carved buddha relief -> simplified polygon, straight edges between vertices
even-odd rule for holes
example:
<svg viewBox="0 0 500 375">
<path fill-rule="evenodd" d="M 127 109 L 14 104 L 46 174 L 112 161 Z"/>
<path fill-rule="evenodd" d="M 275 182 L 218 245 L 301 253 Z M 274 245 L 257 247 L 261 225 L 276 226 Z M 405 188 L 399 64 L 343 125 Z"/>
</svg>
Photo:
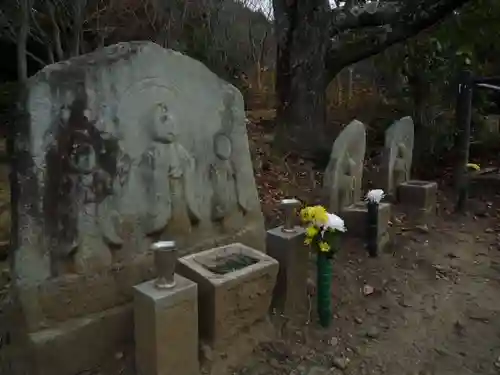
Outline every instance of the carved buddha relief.
<svg viewBox="0 0 500 375">
<path fill-rule="evenodd" d="M 414 139 L 414 125 L 411 117 L 404 117 L 390 126 L 386 132 L 384 154 L 382 165 L 382 172 L 383 180 L 381 184 L 388 194 L 395 194 L 397 186 L 410 179 L 410 175 L 412 163 L 412 158 Z"/>
<path fill-rule="evenodd" d="M 107 154 L 106 142 L 92 123 L 88 121 L 88 110 L 83 111 L 78 106 L 69 117 L 64 109 L 61 115 L 64 128 L 68 133 L 67 156 L 63 158 L 66 162 L 62 169 L 66 171 L 62 181 L 62 188 L 67 189 L 67 196 L 73 201 L 69 207 L 68 218 L 74 217 L 76 233 L 74 240 L 66 250 L 59 248 L 59 256 L 66 254 L 65 261 L 62 257 L 56 266 L 56 274 L 66 272 L 73 267 L 76 272 L 82 273 L 97 269 L 112 263 L 111 253 L 104 239 L 106 234 L 107 226 L 101 226 L 102 221 L 98 218 L 106 215 L 106 210 L 102 203 L 112 194 L 112 177 L 110 173 L 103 165 L 102 155 Z M 72 256 L 73 262 L 72 266 L 68 264 L 68 256 Z"/>
<path fill-rule="evenodd" d="M 196 197 L 193 190 L 196 186 L 195 171 L 195 160 L 178 140 L 177 121 L 164 103 L 155 105 L 152 115 L 146 125 L 151 138 L 151 146 L 143 154 L 139 163 L 143 183 L 146 189 L 146 206 L 143 229 L 146 235 L 159 233 L 165 230 L 171 234 L 189 233 L 193 225 L 197 224 L 201 218 Z"/>
<path fill-rule="evenodd" d="M 325 171 L 323 185 L 325 200 L 328 201 L 328 209 L 334 212 L 340 212 L 343 208 L 356 203 L 361 200 L 361 185 L 363 172 L 365 151 L 366 147 L 366 133 L 364 124 L 354 119 L 339 135 L 333 145 L 329 163 Z"/>
<path fill-rule="evenodd" d="M 212 212 L 212 220 L 217 221 L 222 221 L 229 218 L 239 212 L 246 215 L 247 210 L 244 204 L 240 198 L 237 181 L 237 176 L 231 160 L 232 151 L 232 142 L 228 135 L 222 132 L 218 132 L 214 137 L 213 142 L 215 158 L 209 168 L 209 176 L 213 191 L 211 210 Z"/>
</svg>

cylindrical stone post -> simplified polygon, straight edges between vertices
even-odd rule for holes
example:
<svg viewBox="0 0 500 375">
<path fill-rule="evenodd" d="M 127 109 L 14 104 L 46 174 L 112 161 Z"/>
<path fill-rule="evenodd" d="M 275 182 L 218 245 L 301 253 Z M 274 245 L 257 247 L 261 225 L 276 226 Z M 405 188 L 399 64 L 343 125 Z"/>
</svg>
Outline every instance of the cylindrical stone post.
<svg viewBox="0 0 500 375">
<path fill-rule="evenodd" d="M 282 228 L 284 232 L 294 233 L 296 229 L 295 225 L 296 219 L 296 210 L 300 205 L 300 201 L 296 199 L 284 199 L 280 201 L 280 206 L 283 210 L 284 214 L 284 224 Z"/>
<path fill-rule="evenodd" d="M 272 310 L 281 315 L 295 318 L 306 312 L 307 308 L 307 273 L 309 258 L 309 250 L 304 244 L 304 236 L 305 230 L 300 226 L 295 225 L 296 209 L 300 206 L 300 202 L 296 199 L 285 199 L 281 201 L 280 206 L 284 211 L 284 225 L 272 229 L 267 232 L 267 254 L 279 261 L 279 270 L 276 285 L 273 294 L 273 298 L 271 306 Z"/>
<path fill-rule="evenodd" d="M 175 279 L 174 277 L 177 260 L 177 253 L 175 241 L 159 241 L 161 242 L 156 242 L 151 245 L 151 249 L 154 253 L 154 258 L 157 276 L 155 283 L 155 287 L 159 289 L 169 289 L 175 287 Z"/>
</svg>

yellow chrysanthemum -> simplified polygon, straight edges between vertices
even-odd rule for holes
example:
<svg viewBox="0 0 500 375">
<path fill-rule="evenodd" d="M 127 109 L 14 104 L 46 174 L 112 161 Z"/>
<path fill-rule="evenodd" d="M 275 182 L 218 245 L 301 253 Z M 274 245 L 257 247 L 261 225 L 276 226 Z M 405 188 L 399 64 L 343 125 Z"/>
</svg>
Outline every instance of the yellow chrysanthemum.
<svg viewBox="0 0 500 375">
<path fill-rule="evenodd" d="M 330 245 L 326 242 L 319 242 L 319 247 L 320 251 L 324 252 L 328 252 L 330 249 Z"/>
<path fill-rule="evenodd" d="M 328 213 L 324 207 L 319 205 L 313 207 L 313 220 L 317 223 L 321 225 L 326 224 L 328 220 Z"/>
<path fill-rule="evenodd" d="M 304 207 L 300 212 L 300 214 L 302 221 L 307 223 L 312 221 L 313 219 L 313 207 Z"/>
<path fill-rule="evenodd" d="M 312 241 L 312 238 L 308 237 L 306 237 L 304 241 L 304 244 L 308 246 L 311 245 Z"/>
<path fill-rule="evenodd" d="M 476 171 L 480 171 L 480 166 L 479 164 L 471 163 L 467 163 L 466 166 L 468 169 L 472 169 Z"/>
<path fill-rule="evenodd" d="M 312 225 L 311 225 L 306 228 L 305 236 L 309 238 L 313 238 L 319 233 L 319 229 Z"/>
</svg>

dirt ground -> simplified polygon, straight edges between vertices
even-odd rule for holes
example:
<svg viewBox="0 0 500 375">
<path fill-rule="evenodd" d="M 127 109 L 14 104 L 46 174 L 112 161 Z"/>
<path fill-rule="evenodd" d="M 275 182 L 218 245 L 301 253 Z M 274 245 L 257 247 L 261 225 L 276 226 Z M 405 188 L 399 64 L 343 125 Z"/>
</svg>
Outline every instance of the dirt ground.
<svg viewBox="0 0 500 375">
<path fill-rule="evenodd" d="M 440 194 L 437 218 L 425 226 L 414 226 L 396 210 L 392 223 L 393 244 L 375 259 L 368 258 L 362 244 L 347 240 L 334 261 L 333 299 L 335 316 L 330 329 L 319 328 L 314 315 L 314 268 L 311 264 L 311 322 L 307 324 L 289 323 L 279 329 L 276 338 L 259 346 L 244 367 L 234 370 L 234 375 L 261 375 L 272 374 L 295 375 L 356 375 L 373 374 L 396 375 L 479 375 L 500 374 L 500 237 L 500 198 L 496 197 L 470 201 L 469 215 L 452 214 L 452 205 L 447 199 L 448 194 Z M 320 174 L 306 162 L 301 160 L 289 160 L 287 155 L 275 156 L 270 151 L 270 137 L 260 128 L 252 128 L 250 134 L 256 178 L 268 227 L 272 227 L 281 221 L 276 202 L 287 196 L 294 196 L 309 204 L 317 202 Z M 118 353 L 101 368 L 78 375 L 133 375 L 133 353 Z"/>
<path fill-rule="evenodd" d="M 439 218 L 427 227 L 408 225 L 402 217 L 393 222 L 394 244 L 377 259 L 369 259 L 360 244 L 347 243 L 334 262 L 334 306 L 335 318 L 330 329 L 320 329 L 314 320 L 310 325 L 290 327 L 279 339 L 261 346 L 246 367 L 237 371 L 239 375 L 287 374 L 319 375 L 323 374 L 448 375 L 483 375 L 500 373 L 500 301 L 498 294 L 500 275 L 500 229 L 494 204 L 472 202 L 474 213 L 465 217 L 449 214 L 442 206 Z"/>
<path fill-rule="evenodd" d="M 413 225 L 396 208 L 391 228 L 393 244 L 376 259 L 368 258 L 362 244 L 347 241 L 334 261 L 333 299 L 335 318 L 330 329 L 319 328 L 313 315 L 310 325 L 289 325 L 275 341 L 261 345 L 245 367 L 234 372 L 239 375 L 289 374 L 300 375 L 346 374 L 355 375 L 373 374 L 396 375 L 479 375 L 500 374 L 500 231 L 500 199 L 496 196 L 484 196 L 480 199 L 470 199 L 468 215 L 453 214 L 452 194 L 440 192 L 436 218 L 424 226 Z M 266 206 L 266 200 L 276 200 L 288 196 L 296 196 L 308 204 L 317 203 L 321 174 L 305 161 L 297 160 L 288 162 L 286 157 L 273 157 L 267 141 L 266 129 L 257 125 L 250 131 L 254 160 L 258 161 L 257 166 L 265 166 L 255 173 L 269 226 L 275 226 L 280 213 Z M 365 167 L 365 176 L 376 175 L 372 164 Z M 374 186 L 369 177 L 364 180 L 364 191 Z"/>
</svg>

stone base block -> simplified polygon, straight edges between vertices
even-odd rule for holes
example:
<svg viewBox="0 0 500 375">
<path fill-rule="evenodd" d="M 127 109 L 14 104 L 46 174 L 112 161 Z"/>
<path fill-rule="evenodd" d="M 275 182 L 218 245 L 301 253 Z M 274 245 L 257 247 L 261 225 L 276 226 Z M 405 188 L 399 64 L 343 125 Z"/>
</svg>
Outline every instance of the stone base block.
<svg viewBox="0 0 500 375">
<path fill-rule="evenodd" d="M 368 210 L 365 202 L 359 202 L 355 204 L 347 207 L 342 210 L 340 215 L 344 221 L 347 228 L 346 234 L 353 237 L 365 239 L 366 238 Z M 383 202 L 379 206 L 378 229 L 379 249 L 383 249 L 390 241 L 390 237 L 388 227 L 391 215 L 391 204 Z"/>
<path fill-rule="evenodd" d="M 279 270 L 273 296 L 271 307 L 276 313 L 284 315 L 288 317 L 295 317 L 304 313 L 307 311 L 307 282 L 308 272 L 309 250 L 304 244 L 304 228 L 297 226 L 293 232 L 285 232 L 282 226 L 267 231 L 267 253 L 279 262 Z"/>
<path fill-rule="evenodd" d="M 438 186 L 436 182 L 430 181 L 411 180 L 403 183 L 398 186 L 398 202 L 403 206 L 402 208 L 415 216 L 416 219 L 425 219 L 435 214 Z"/>
<path fill-rule="evenodd" d="M 270 256 L 239 243 L 235 243 L 184 257 L 179 259 L 178 266 L 178 272 L 185 277 L 192 280 L 198 284 L 199 298 L 199 319 L 200 337 L 215 349 L 231 346 L 231 339 L 246 329 L 250 329 L 254 323 L 265 318 L 269 310 L 279 266 L 277 261 Z"/>
<path fill-rule="evenodd" d="M 171 289 L 163 290 L 157 289 L 154 284 L 154 280 L 135 286 L 134 305 L 135 345 L 136 353 L 136 369 L 140 375 L 162 375 L 166 374 L 195 375 L 199 373 L 198 350 L 198 325 L 197 284 L 179 275 L 175 275 L 176 286 Z"/>
<path fill-rule="evenodd" d="M 262 321 L 255 322 L 251 329 L 247 329 L 241 332 L 236 336 L 231 339 L 231 345 L 219 351 L 213 350 L 211 346 L 202 344 L 201 349 L 202 375 L 229 375 L 234 374 L 234 368 L 247 364 L 252 355 L 256 345 L 271 341 L 276 338 L 276 330 L 269 320 L 269 318 Z"/>
<path fill-rule="evenodd" d="M 98 366 L 103 362 L 108 360 L 123 348 L 133 342 L 133 315 L 131 305 L 115 308 L 83 318 L 65 322 L 56 327 L 36 332 L 29 335 L 29 339 L 33 357 L 34 368 L 32 374 L 41 375 L 75 375 Z"/>
</svg>

